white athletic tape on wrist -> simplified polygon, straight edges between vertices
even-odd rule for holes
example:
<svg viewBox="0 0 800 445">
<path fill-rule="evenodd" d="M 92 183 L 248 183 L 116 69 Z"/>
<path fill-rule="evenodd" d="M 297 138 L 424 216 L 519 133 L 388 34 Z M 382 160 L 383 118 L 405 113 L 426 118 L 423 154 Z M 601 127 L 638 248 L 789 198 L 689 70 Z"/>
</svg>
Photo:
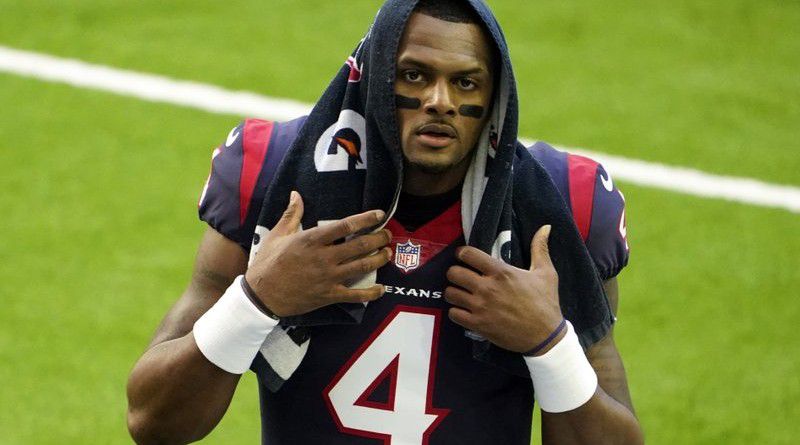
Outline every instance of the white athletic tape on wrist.
<svg viewBox="0 0 800 445">
<path fill-rule="evenodd" d="M 598 383 L 597 376 L 580 345 L 578 338 L 571 323 L 567 320 L 567 333 L 559 342 L 543 355 L 530 357 L 523 357 L 528 367 L 533 383 L 535 394 L 535 398 L 543 412 L 558 413 L 573 410 L 585 404 L 594 395 Z"/>
<path fill-rule="evenodd" d="M 199 318 L 194 325 L 193 334 L 199 349 L 208 360 L 225 371 L 236 374 L 242 374 L 248 369 L 267 336 L 278 323 L 259 310 L 246 296 L 241 284 L 242 276 L 238 276 L 214 306 Z"/>
</svg>

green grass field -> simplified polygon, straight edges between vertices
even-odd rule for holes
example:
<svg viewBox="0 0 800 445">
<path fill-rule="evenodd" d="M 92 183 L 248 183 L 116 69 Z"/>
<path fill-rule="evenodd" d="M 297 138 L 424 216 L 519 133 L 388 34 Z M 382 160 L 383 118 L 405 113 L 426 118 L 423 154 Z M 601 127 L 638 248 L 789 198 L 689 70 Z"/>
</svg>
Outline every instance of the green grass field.
<svg viewBox="0 0 800 445">
<path fill-rule="evenodd" d="M 0 74 L 0 208 L 3 212 L 0 241 L 0 444 L 129 444 L 124 418 L 126 376 L 161 318 L 187 282 L 195 248 L 205 225 L 196 219 L 196 202 L 209 168 L 209 154 L 241 116 L 219 115 Z M 627 156 L 800 186 L 800 3 L 781 1 L 676 2 L 632 1 L 519 2 L 491 0 L 510 42 L 522 96 L 522 135 Z M 621 300 L 617 338 L 627 366 L 637 412 L 650 444 L 794 444 L 800 432 L 800 341 L 796 334 L 800 309 L 800 214 L 686 196 L 624 184 L 632 259 L 620 278 Z M 376 10 L 377 1 L 182 1 L 165 2 L 0 0 L 0 44 L 282 97 L 314 101 L 364 31 Z M 251 374 L 243 380 L 230 411 L 206 443 L 258 443 L 257 393 Z"/>
</svg>

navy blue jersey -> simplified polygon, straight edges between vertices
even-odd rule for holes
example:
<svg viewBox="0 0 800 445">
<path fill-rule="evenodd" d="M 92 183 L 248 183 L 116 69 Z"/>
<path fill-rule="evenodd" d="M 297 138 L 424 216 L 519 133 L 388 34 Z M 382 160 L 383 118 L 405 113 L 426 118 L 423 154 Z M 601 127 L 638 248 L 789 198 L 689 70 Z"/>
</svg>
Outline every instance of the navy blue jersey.
<svg viewBox="0 0 800 445">
<path fill-rule="evenodd" d="M 262 435 L 266 444 L 324 444 L 338 445 L 486 443 L 529 444 L 533 398 L 531 381 L 508 373 L 492 365 L 474 360 L 472 354 L 473 342 L 464 335 L 464 329 L 449 320 L 443 292 L 447 285 L 445 271 L 455 263 L 455 248 L 465 243 L 461 227 L 460 202 L 455 202 L 448 210 L 413 232 L 408 232 L 395 220 L 391 220 L 388 227 L 392 233 L 393 262 L 378 270 L 377 281 L 387 286 L 386 295 L 368 305 L 361 324 L 312 327 L 310 333 L 313 340 L 301 365 L 279 391 L 273 393 L 261 386 Z M 264 376 L 265 359 L 258 354 L 252 369 Z"/>
<path fill-rule="evenodd" d="M 302 363 L 289 380 L 274 394 L 260 384 L 263 443 L 268 444 L 464 444 L 529 444 L 534 391 L 530 380 L 507 373 L 499 368 L 473 359 L 473 343 L 462 328 L 449 320 L 443 292 L 447 285 L 445 271 L 455 263 L 455 249 L 465 243 L 461 225 L 460 202 L 456 202 L 430 221 L 411 232 L 394 219 L 389 222 L 394 260 L 377 271 L 377 281 L 387 286 L 384 296 L 368 305 L 361 324 L 310 327 L 311 342 Z M 284 124 L 249 119 L 230 133 L 225 145 L 215 151 L 211 174 L 200 202 L 200 217 L 221 233 L 249 250 L 263 194 L 281 159 L 302 124 L 303 118 Z M 620 230 L 624 203 L 602 167 L 590 160 L 559 152 L 542 143 L 529 149 L 545 165 L 576 216 L 576 222 L 604 279 L 616 275 L 627 261 L 627 246 Z M 252 367 L 260 378 L 265 377 L 265 359 L 258 353 Z"/>
</svg>

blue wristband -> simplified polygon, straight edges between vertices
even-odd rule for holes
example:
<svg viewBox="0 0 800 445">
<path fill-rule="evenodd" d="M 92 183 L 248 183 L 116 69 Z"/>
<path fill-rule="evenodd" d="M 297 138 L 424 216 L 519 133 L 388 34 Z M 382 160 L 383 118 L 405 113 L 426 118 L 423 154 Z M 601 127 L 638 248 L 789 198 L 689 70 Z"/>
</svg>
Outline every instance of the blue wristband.
<svg viewBox="0 0 800 445">
<path fill-rule="evenodd" d="M 560 333 L 564 329 L 566 325 L 566 319 L 562 319 L 561 323 L 558 326 L 546 339 L 533 348 L 527 352 L 523 353 L 524 356 L 534 356 L 540 351 L 552 342 Z"/>
</svg>

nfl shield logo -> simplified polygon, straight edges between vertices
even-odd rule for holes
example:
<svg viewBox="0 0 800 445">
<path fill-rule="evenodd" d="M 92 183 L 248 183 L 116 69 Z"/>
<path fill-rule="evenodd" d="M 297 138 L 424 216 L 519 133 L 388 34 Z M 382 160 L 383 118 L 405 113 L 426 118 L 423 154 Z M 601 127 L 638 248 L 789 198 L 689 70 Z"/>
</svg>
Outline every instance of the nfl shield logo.
<svg viewBox="0 0 800 445">
<path fill-rule="evenodd" d="M 421 246 L 412 243 L 410 239 L 405 243 L 396 245 L 395 262 L 396 266 L 406 272 L 414 269 L 419 266 L 419 260 L 421 252 Z"/>
</svg>

